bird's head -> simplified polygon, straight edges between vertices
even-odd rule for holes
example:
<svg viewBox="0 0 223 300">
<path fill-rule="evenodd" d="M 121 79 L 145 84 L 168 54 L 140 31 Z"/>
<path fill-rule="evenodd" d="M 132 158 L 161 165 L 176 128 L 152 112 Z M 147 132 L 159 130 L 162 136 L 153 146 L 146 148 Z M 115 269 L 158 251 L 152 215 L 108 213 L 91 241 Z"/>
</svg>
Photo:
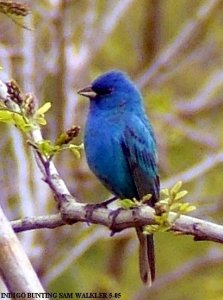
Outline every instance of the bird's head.
<svg viewBox="0 0 223 300">
<path fill-rule="evenodd" d="M 141 95 L 134 84 L 126 74 L 120 71 L 112 70 L 100 76 L 89 86 L 77 92 L 81 95 L 87 97 L 91 100 L 92 105 L 99 107 L 103 109 L 109 109 L 121 107 L 131 108 L 133 106 L 137 103 L 138 105 L 141 101 Z"/>
</svg>

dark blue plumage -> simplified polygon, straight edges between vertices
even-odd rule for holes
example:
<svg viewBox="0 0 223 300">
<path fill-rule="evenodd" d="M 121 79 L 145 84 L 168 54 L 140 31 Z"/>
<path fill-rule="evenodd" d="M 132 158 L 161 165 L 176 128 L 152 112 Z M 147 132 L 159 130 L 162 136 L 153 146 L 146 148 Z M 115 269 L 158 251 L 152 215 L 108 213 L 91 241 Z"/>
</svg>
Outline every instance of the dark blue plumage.
<svg viewBox="0 0 223 300">
<path fill-rule="evenodd" d="M 90 98 L 90 107 L 85 130 L 85 149 L 88 163 L 91 169 L 104 185 L 113 193 L 120 198 L 135 198 L 140 199 L 145 195 L 149 193 L 153 195 L 150 205 L 154 205 L 159 196 L 159 179 L 157 165 L 156 144 L 154 134 L 150 123 L 145 113 L 140 92 L 126 74 L 119 71 L 110 71 L 97 78 L 90 87 L 83 89 L 79 93 Z M 150 285 L 155 276 L 155 269 L 153 243 L 152 236 L 145 237 L 142 233 L 142 228 L 137 228 L 137 233 L 141 244 L 140 251 L 140 271 L 142 280 Z"/>
</svg>

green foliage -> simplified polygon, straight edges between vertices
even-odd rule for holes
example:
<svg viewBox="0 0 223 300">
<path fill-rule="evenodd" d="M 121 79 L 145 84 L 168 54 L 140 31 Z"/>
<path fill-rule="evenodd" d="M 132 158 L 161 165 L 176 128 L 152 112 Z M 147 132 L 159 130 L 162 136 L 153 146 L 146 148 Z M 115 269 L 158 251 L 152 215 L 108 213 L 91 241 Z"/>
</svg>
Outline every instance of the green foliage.
<svg viewBox="0 0 223 300">
<path fill-rule="evenodd" d="M 178 181 L 171 189 L 161 189 L 161 198 L 155 205 L 155 223 L 157 224 L 148 225 L 144 227 L 144 233 L 149 234 L 154 233 L 158 231 L 165 232 L 163 231 L 168 231 L 175 222 L 182 214 L 186 214 L 196 209 L 196 206 L 192 205 L 187 202 L 182 202 L 182 199 L 189 193 L 185 190 L 181 190 L 182 185 L 182 181 Z M 124 209 L 130 209 L 140 207 L 145 204 L 148 205 L 148 201 L 150 200 L 152 196 L 151 194 L 146 194 L 140 201 L 135 198 L 131 199 L 125 199 L 119 200 L 120 206 Z M 175 213 L 174 217 L 169 213 Z"/>
<path fill-rule="evenodd" d="M 144 84 L 140 86 L 146 104 L 147 112 L 154 127 L 158 143 L 161 181 L 165 183 L 175 176 L 183 179 L 185 188 L 189 193 L 186 201 L 199 203 L 198 217 L 221 223 L 223 218 L 222 201 L 222 159 L 212 165 L 212 157 L 223 149 L 223 118 L 222 51 L 223 43 L 221 6 L 213 13 L 205 24 L 201 24 L 195 37 L 187 31 L 196 23 L 197 8 L 203 6 L 202 14 L 206 13 L 214 1 L 210 0 L 129 1 L 130 5 L 127 9 L 122 9 L 122 1 L 113 0 L 77 1 L 60 1 L 63 5 L 58 5 L 58 1 L 40 0 L 35 2 L 35 8 L 29 18 L 29 22 L 38 28 L 38 33 L 30 36 L 11 22 L 5 14 L 0 13 L 2 55 L 0 64 L 9 67 L 6 72 L 13 75 L 22 86 L 38 88 L 38 99 L 53 99 L 53 106 L 47 115 L 47 124 L 44 128 L 44 135 L 49 137 L 65 130 L 68 109 L 72 107 L 72 116 L 74 123 L 83 126 L 86 114 L 87 102 L 73 103 L 67 96 L 75 93 L 75 89 L 83 87 L 103 71 L 115 68 L 124 69 L 138 84 L 143 73 L 153 74 L 155 59 L 159 58 L 161 53 L 171 54 L 172 50 L 171 43 L 181 34 L 175 45 L 176 47 L 186 34 L 189 39 L 181 54 L 166 62 L 162 69 Z M 106 241 L 98 242 L 86 252 L 79 248 L 80 262 L 73 261 L 60 277 L 55 279 L 52 291 L 99 291 L 95 269 L 101 281 L 104 275 L 112 284 L 108 291 L 122 291 L 122 299 L 140 299 L 167 300 L 178 299 L 209 300 L 222 298 L 222 262 L 215 260 L 215 251 L 210 253 L 210 258 L 203 265 L 203 269 L 197 268 L 197 261 L 207 254 L 210 247 L 216 248 L 216 244 L 210 242 L 194 243 L 190 237 L 157 232 L 155 237 L 156 247 L 157 280 L 163 284 L 147 292 L 142 288 L 137 269 L 137 242 L 133 230 L 127 230 L 113 238 Z M 4 196 L 1 200 L 3 206 L 13 210 L 13 215 L 26 215 L 25 199 L 31 200 L 27 195 L 19 196 L 19 183 L 24 182 L 23 178 L 36 178 L 35 169 L 27 155 L 16 164 L 17 148 L 10 138 L 7 126 L 1 126 L 1 166 L 3 173 L 1 188 Z M 43 252 L 39 251 L 37 267 L 43 277 L 53 271 L 55 266 L 55 253 L 59 256 L 62 265 L 80 242 L 77 235 L 82 229 L 77 224 L 50 231 L 50 244 L 47 230 L 33 231 L 33 249 L 47 249 Z M 61 174 L 66 174 L 66 182 L 73 192 L 83 201 L 101 201 L 109 195 L 87 168 L 84 159 L 70 161 L 70 151 L 66 151 L 65 160 L 57 160 Z M 109 274 L 104 264 L 113 258 L 111 246 L 112 241 L 116 247 L 116 251 L 124 254 L 122 261 L 125 265 L 120 276 Z M 51 197 L 43 196 L 32 204 L 37 213 L 40 206 L 51 213 L 55 206 Z M 128 248 L 125 253 L 122 246 L 117 247 L 116 238 L 125 234 L 129 240 Z M 26 180 L 27 190 L 41 190 L 42 183 Z M 67 137 L 66 132 L 64 137 L 52 142 L 53 146 L 63 144 Z M 15 168 L 22 168 L 29 163 L 28 172 L 15 172 Z M 210 159 L 206 170 L 202 163 L 206 158 Z M 26 17 L 14 15 L 16 19 L 23 22 Z M 64 37 L 65 28 L 71 28 L 70 33 Z M 192 21 L 190 25 L 182 32 L 183 26 Z M 161 201 L 170 196 L 161 194 Z M 22 2 L 5 0 L 0 3 Z M 2 118 L 7 120 L 8 116 L 3 114 Z M 46 279 L 46 289 L 50 289 Z M 196 165 L 195 173 L 191 168 Z M 18 174 L 26 175 L 21 179 Z M 11 124 L 15 124 L 10 115 Z M 89 239 L 93 236 L 88 232 Z M 74 244 L 69 247 L 71 240 Z M 185 175 L 179 176 L 186 171 Z"/>
<path fill-rule="evenodd" d="M 120 206 L 124 209 L 129 209 L 138 207 L 142 206 L 145 202 L 147 202 L 151 199 L 152 195 L 150 194 L 148 194 L 144 196 L 141 200 L 137 200 L 136 198 L 130 199 L 123 199 L 119 200 L 119 202 Z"/>
<path fill-rule="evenodd" d="M 31 94 L 23 94 L 20 88 L 14 80 L 12 81 L 6 84 L 8 89 L 9 98 L 10 98 L 9 102 L 5 104 L 1 103 L 0 116 L 0 121 L 7 124 L 14 125 L 19 129 L 25 134 L 35 129 L 36 128 L 37 130 L 39 126 L 43 126 L 47 124 L 45 113 L 48 112 L 51 107 L 51 103 L 49 102 L 44 103 L 41 107 L 36 110 L 36 102 L 35 95 Z M 77 145 L 70 142 L 79 134 L 80 127 L 74 126 L 66 132 L 60 135 L 57 139 L 56 143 L 54 143 L 49 140 L 44 140 L 44 139 L 37 143 L 31 140 L 29 142 L 36 150 L 47 158 L 52 158 L 56 154 L 60 152 L 65 150 L 69 150 L 78 158 L 80 158 L 80 152 L 83 148 L 83 144 Z"/>
<path fill-rule="evenodd" d="M 0 122 L 2 122 L 8 124 L 12 124 L 19 128 L 22 131 L 26 133 L 27 132 L 34 128 L 34 124 L 27 119 L 23 114 L 15 112 L 5 109 L 0 109 Z"/>
<path fill-rule="evenodd" d="M 28 117 L 29 111 L 27 110 L 24 110 L 21 106 L 18 112 L 12 111 L 8 109 L 5 107 L 1 109 L 0 110 L 0 122 L 11 124 L 15 125 L 18 128 L 23 132 L 26 133 L 35 128 L 38 124 L 41 125 L 46 125 L 47 123 L 44 114 L 50 109 L 51 105 L 48 101 L 34 113 L 33 117 Z"/>
<path fill-rule="evenodd" d="M 155 219 L 156 224 L 152 225 L 148 225 L 144 227 L 144 233 L 149 234 L 154 233 L 158 231 L 165 232 L 163 231 L 168 231 L 175 222 L 182 214 L 186 214 L 196 209 L 196 207 L 186 202 L 182 202 L 182 199 L 189 193 L 185 190 L 180 190 L 182 186 L 182 181 L 178 181 L 171 189 L 165 189 L 161 190 L 161 198 L 155 205 L 155 210 L 156 214 Z M 170 216 L 171 211 L 175 213 L 174 217 Z"/>
<path fill-rule="evenodd" d="M 33 121 L 40 125 L 46 125 L 47 123 L 45 118 L 45 114 L 51 107 L 51 103 L 49 102 L 47 102 L 41 106 L 34 114 L 33 117 Z"/>
<path fill-rule="evenodd" d="M 43 140 L 38 143 L 32 144 L 39 152 L 48 158 L 52 158 L 55 154 L 57 154 L 62 151 L 66 150 L 70 150 L 77 158 L 80 158 L 80 150 L 84 149 L 83 148 L 83 144 L 77 145 L 73 144 L 65 145 L 58 145 L 53 143 L 49 140 Z"/>
<path fill-rule="evenodd" d="M 59 153 L 65 150 L 70 150 L 72 154 L 76 156 L 76 158 L 80 159 L 80 152 L 84 147 L 83 142 L 79 145 L 73 144 L 72 142 L 74 138 L 78 136 L 80 129 L 78 126 L 72 126 L 70 129 L 63 133 L 58 136 L 55 143 L 49 140 L 43 140 L 38 143 L 31 144 L 42 154 L 48 158 L 52 158 L 54 155 Z M 44 115 L 45 112 L 49 109 L 49 105 L 46 105 L 42 107 L 37 111 L 37 116 L 40 116 L 41 120 L 45 120 Z"/>
<path fill-rule="evenodd" d="M 64 132 L 57 137 L 56 141 L 56 145 L 60 145 L 61 146 L 67 144 L 69 144 L 73 139 L 77 137 L 80 131 L 80 127 L 78 126 L 72 126 L 72 127 L 65 132 Z"/>
</svg>

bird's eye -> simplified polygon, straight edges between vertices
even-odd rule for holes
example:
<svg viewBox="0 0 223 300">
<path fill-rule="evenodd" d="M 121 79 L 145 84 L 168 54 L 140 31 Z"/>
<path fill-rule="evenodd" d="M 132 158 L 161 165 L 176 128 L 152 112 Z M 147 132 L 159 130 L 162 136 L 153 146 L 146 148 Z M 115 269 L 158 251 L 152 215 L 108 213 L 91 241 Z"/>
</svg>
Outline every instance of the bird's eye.
<svg viewBox="0 0 223 300">
<path fill-rule="evenodd" d="M 103 96 L 108 95 L 112 93 L 114 89 L 112 88 L 103 88 L 101 87 L 97 89 L 95 87 L 95 92 L 99 95 Z"/>
<path fill-rule="evenodd" d="M 111 94 L 113 92 L 114 88 L 108 88 L 107 93 L 107 94 Z"/>
</svg>

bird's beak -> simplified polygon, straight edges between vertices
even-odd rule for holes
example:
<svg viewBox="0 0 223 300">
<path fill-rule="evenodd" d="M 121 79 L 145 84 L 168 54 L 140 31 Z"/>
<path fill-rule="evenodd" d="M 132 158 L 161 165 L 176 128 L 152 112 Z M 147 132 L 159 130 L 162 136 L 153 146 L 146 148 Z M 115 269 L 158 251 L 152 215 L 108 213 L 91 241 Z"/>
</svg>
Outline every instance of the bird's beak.
<svg viewBox="0 0 223 300">
<path fill-rule="evenodd" d="M 91 86 L 89 86 L 87 87 L 82 89 L 77 92 L 78 94 L 89 98 L 93 98 L 97 95 L 96 92 L 94 92 Z"/>
</svg>

